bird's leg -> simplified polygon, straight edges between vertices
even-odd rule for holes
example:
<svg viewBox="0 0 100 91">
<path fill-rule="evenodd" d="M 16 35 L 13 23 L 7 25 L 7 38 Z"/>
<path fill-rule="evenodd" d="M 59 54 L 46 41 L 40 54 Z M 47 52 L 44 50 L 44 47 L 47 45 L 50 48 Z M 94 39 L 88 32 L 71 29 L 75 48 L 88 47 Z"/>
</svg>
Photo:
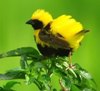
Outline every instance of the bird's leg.
<svg viewBox="0 0 100 91">
<path fill-rule="evenodd" d="M 70 51 L 68 56 L 69 60 L 69 68 L 70 68 L 74 69 L 75 67 L 76 66 L 72 64 L 72 52 Z"/>
<path fill-rule="evenodd" d="M 68 56 L 69 60 L 69 67 L 72 68 L 72 56 L 71 58 L 72 52 L 70 51 Z"/>
<path fill-rule="evenodd" d="M 59 79 L 59 81 L 62 91 L 70 91 L 70 90 L 64 87 L 61 81 L 61 79 Z"/>
</svg>

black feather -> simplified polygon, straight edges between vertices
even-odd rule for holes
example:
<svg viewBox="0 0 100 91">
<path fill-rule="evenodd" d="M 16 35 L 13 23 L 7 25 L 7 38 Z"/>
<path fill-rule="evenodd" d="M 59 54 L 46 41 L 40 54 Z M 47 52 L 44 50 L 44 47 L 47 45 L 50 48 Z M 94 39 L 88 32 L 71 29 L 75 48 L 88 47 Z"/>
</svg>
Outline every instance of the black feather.
<svg viewBox="0 0 100 91">
<path fill-rule="evenodd" d="M 70 51 L 73 51 L 70 49 L 60 49 L 62 48 L 54 49 L 56 48 L 46 46 L 44 47 L 39 44 L 37 44 L 37 46 L 40 52 L 43 56 L 68 56 Z"/>
</svg>

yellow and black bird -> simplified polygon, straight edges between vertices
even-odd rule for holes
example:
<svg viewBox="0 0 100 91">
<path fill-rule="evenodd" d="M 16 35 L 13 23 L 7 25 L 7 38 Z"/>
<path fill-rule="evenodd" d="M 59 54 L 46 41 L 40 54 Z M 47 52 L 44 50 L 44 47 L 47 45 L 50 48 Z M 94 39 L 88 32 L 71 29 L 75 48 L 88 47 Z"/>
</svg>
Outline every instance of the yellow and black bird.
<svg viewBox="0 0 100 91">
<path fill-rule="evenodd" d="M 76 21 L 72 16 L 68 15 L 62 15 L 55 19 L 53 19 L 51 15 L 47 12 L 41 9 L 37 10 L 37 11 L 33 13 L 32 18 L 28 21 L 25 23 L 30 24 L 31 24 L 35 31 L 34 30 L 34 35 L 37 45 L 38 48 L 42 55 L 47 56 L 67 56 L 78 48 L 84 36 L 84 34 L 88 32 L 88 30 L 84 30 L 82 25 L 81 23 Z"/>
</svg>

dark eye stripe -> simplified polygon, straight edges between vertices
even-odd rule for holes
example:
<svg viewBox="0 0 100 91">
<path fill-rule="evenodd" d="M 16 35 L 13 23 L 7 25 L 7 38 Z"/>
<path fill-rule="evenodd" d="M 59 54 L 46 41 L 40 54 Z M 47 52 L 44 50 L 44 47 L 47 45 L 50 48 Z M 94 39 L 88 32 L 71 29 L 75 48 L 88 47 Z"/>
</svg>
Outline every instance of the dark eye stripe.
<svg viewBox="0 0 100 91">
<path fill-rule="evenodd" d="M 43 27 L 43 23 L 40 21 L 36 19 L 31 21 L 33 22 L 32 25 L 34 29 L 42 29 Z"/>
</svg>

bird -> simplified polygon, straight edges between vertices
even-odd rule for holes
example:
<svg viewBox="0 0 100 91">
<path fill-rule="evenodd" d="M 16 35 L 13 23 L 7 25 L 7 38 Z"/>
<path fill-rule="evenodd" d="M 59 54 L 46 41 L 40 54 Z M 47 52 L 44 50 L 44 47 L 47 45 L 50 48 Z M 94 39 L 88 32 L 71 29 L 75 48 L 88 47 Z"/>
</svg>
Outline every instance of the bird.
<svg viewBox="0 0 100 91">
<path fill-rule="evenodd" d="M 68 15 L 64 14 L 54 19 L 53 18 L 50 13 L 42 9 L 39 9 L 35 11 L 32 15 L 31 19 L 26 22 L 26 24 L 28 24 L 32 25 L 32 26 L 34 30 L 34 37 L 38 48 L 41 54 L 44 56 L 50 57 L 55 56 L 62 56 L 60 57 L 67 56 L 71 56 L 73 52 L 77 50 L 80 45 L 81 42 L 84 37 L 84 35 L 88 32 L 90 31 L 85 29 L 84 29 L 82 24 L 74 19 L 71 15 Z"/>
</svg>

